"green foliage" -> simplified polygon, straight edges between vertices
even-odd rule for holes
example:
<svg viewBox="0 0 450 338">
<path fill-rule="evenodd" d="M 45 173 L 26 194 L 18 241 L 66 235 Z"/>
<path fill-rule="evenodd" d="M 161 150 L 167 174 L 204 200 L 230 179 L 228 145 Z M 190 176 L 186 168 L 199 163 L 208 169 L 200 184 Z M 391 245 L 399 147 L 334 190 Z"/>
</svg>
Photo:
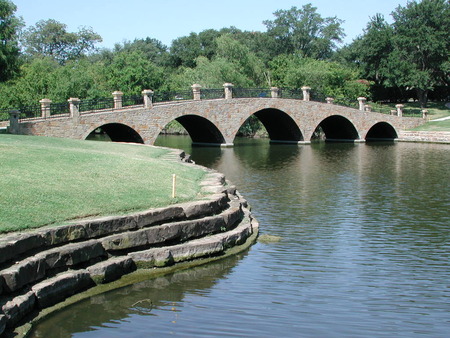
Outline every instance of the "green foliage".
<svg viewBox="0 0 450 338">
<path fill-rule="evenodd" d="M 136 39 L 132 42 L 128 41 L 123 42 L 123 44 L 116 44 L 114 48 L 114 53 L 125 52 L 125 53 L 130 52 L 138 51 L 144 53 L 145 57 L 156 65 L 161 66 L 166 66 L 169 61 L 169 55 L 167 46 L 163 45 L 159 40 L 148 37 L 144 39 Z"/>
<path fill-rule="evenodd" d="M 78 32 L 74 33 L 67 32 L 67 26 L 64 24 L 52 19 L 38 21 L 35 26 L 31 27 L 24 32 L 22 43 L 25 49 L 25 53 L 32 57 L 49 57 L 53 58 L 62 64 L 69 60 L 79 59 L 82 56 L 95 49 L 95 44 L 102 41 L 102 38 L 89 27 L 81 27 Z"/>
<path fill-rule="evenodd" d="M 232 82 L 237 87 L 249 87 L 254 85 L 253 81 L 240 72 L 237 68 L 235 63 L 220 57 L 211 61 L 206 58 L 201 56 L 196 59 L 197 66 L 194 68 L 181 68 L 177 73 L 172 75 L 168 82 L 170 89 L 175 90 L 189 88 L 192 84 L 196 83 L 200 84 L 203 88 L 221 88 L 225 82 Z"/>
<path fill-rule="evenodd" d="M 66 102 L 69 97 L 92 98 L 111 96 L 111 90 L 104 88 L 107 81 L 102 72 L 103 68 L 101 65 L 92 63 L 87 60 L 70 61 L 64 66 L 60 65 L 57 61 L 48 57 L 43 58 L 36 58 L 20 67 L 22 76 L 8 82 L 0 86 L 1 108 L 6 108 L 38 104 L 39 100 L 43 98 L 48 98 L 55 102 Z"/>
<path fill-rule="evenodd" d="M 362 37 L 353 42 L 349 48 L 353 53 L 346 53 L 352 60 L 360 64 L 364 76 L 373 81 L 379 86 L 396 87 L 403 91 L 407 89 L 415 89 L 419 100 L 424 107 L 426 103 L 428 91 L 432 90 L 439 86 L 449 86 L 450 64 L 449 58 L 450 42 L 448 36 L 450 29 L 450 3 L 445 0 L 423 0 L 419 2 L 411 1 L 404 7 L 399 6 L 392 14 L 394 21 L 393 25 L 388 24 L 381 15 L 377 15 L 371 19 Z"/>
<path fill-rule="evenodd" d="M 23 24 L 22 21 L 14 16 L 16 10 L 16 6 L 8 0 L 0 0 L 0 82 L 3 82 L 13 77 L 16 73 L 19 67 L 19 56 L 18 37 L 18 33 Z"/>
<path fill-rule="evenodd" d="M 369 85 L 373 92 L 372 98 L 395 98 L 408 97 L 414 88 L 421 101 L 426 102 L 427 92 L 434 89 L 433 96 L 444 97 L 448 90 L 450 70 L 448 33 L 450 29 L 449 1 L 444 0 L 409 1 L 406 7 L 399 6 L 393 13 L 394 23 L 389 25 L 382 16 L 377 14 L 369 20 L 363 36 L 336 52 L 337 46 L 343 39 L 342 21 L 335 17 L 322 18 L 311 4 L 274 12 L 275 19 L 264 21 L 268 32 L 250 32 L 231 27 L 218 30 L 209 29 L 176 39 L 169 48 L 151 37 L 116 44 L 114 48 L 96 51 L 95 46 L 102 38 L 89 28 L 82 28 L 76 33 L 67 32 L 66 25 L 55 20 L 42 20 L 24 32 L 22 42 L 23 49 L 22 65 L 20 65 L 17 38 L 21 23 L 14 15 L 16 6 L 8 0 L 0 0 L 0 108 L 36 104 L 41 98 L 49 98 L 56 102 L 65 102 L 70 96 L 85 99 L 111 96 L 111 91 L 120 90 L 126 95 L 139 95 L 144 88 L 157 91 L 188 90 L 192 84 L 199 83 L 204 88 L 221 88 L 225 82 L 231 82 L 236 87 L 301 87 L 307 85 L 313 88 L 313 100 L 333 96 L 337 102 L 353 102 L 357 96 L 370 97 Z"/>
<path fill-rule="evenodd" d="M 143 89 L 152 89 L 159 88 L 164 81 L 164 72 L 162 68 L 157 66 L 150 60 L 146 56 L 142 51 L 137 50 L 129 52 L 123 51 L 115 54 L 110 64 L 105 69 L 105 75 L 110 91 L 119 90 L 127 94 L 140 95 Z"/>
<path fill-rule="evenodd" d="M 331 18 L 322 18 L 317 12 L 317 8 L 310 4 L 306 4 L 300 9 L 294 6 L 289 10 L 279 10 L 274 13 L 276 19 L 263 21 L 268 30 L 268 34 L 274 38 L 277 42 L 279 54 L 298 54 L 306 57 L 310 57 L 320 59 L 325 59 L 330 57 L 332 53 L 336 48 L 336 44 L 341 42 L 344 35 L 341 25 L 343 21 L 335 17 Z"/>
<path fill-rule="evenodd" d="M 306 85 L 311 87 L 318 97 L 312 99 L 323 99 L 328 96 L 336 99 L 336 102 L 343 102 L 346 97 L 351 101 L 355 101 L 358 96 L 368 96 L 368 85 L 366 81 L 359 80 L 359 72 L 351 67 L 342 65 L 334 62 L 318 60 L 296 56 L 289 56 L 283 55 L 273 60 L 270 64 L 275 86 L 281 87 L 300 88 Z"/>
<path fill-rule="evenodd" d="M 234 64 L 238 72 L 244 75 L 257 86 L 264 84 L 264 63 L 245 45 L 233 38 L 230 34 L 225 34 L 216 39 L 217 47 L 217 58 L 223 58 Z"/>
<path fill-rule="evenodd" d="M 408 2 L 407 6 L 403 8 L 399 6 L 392 14 L 394 19 L 394 40 L 395 50 L 390 59 L 393 69 L 401 70 L 396 75 L 396 84 L 414 88 L 418 90 L 420 100 L 425 104 L 427 91 L 434 88 L 437 84 L 447 83 L 450 76 L 448 67 L 449 61 L 450 40 L 448 36 L 450 31 L 450 3 L 445 0 L 423 0 L 419 3 L 415 2 Z"/>
</svg>

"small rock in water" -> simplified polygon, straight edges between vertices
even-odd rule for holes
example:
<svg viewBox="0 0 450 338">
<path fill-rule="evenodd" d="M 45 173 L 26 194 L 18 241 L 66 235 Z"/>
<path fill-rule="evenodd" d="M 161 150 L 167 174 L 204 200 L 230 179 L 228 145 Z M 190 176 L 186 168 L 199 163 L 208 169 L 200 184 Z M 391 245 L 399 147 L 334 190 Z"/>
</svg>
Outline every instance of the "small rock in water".
<svg viewBox="0 0 450 338">
<path fill-rule="evenodd" d="M 263 234 L 258 237 L 258 242 L 266 244 L 271 243 L 276 243 L 281 241 L 282 237 L 273 235 Z"/>
</svg>

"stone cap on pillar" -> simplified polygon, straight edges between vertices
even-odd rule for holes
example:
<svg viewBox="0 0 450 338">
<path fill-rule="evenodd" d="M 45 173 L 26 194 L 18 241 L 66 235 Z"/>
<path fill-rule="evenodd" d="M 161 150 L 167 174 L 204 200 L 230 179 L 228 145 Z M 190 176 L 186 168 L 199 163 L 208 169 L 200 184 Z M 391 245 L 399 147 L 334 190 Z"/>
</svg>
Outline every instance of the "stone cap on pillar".
<svg viewBox="0 0 450 338">
<path fill-rule="evenodd" d="M 80 99 L 78 98 L 72 98 L 72 97 L 68 99 L 68 102 L 71 104 L 75 104 L 75 105 L 80 103 Z"/>
<path fill-rule="evenodd" d="M 50 105 L 52 102 L 53 101 L 47 98 L 43 98 L 45 99 L 42 99 L 38 102 L 42 103 L 40 104 L 44 106 L 46 105 Z"/>
</svg>

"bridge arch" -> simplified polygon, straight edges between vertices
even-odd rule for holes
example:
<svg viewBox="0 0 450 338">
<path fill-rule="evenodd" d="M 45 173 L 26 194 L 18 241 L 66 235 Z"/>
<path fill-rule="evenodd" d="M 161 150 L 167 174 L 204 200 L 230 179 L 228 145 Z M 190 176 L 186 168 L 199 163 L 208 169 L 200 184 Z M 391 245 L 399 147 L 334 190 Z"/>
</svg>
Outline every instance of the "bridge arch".
<svg viewBox="0 0 450 338">
<path fill-rule="evenodd" d="M 225 139 L 223 135 L 216 125 L 208 119 L 198 115 L 191 114 L 183 115 L 174 119 L 177 121 L 185 128 L 191 138 L 194 145 L 208 144 L 213 145 L 220 145 L 225 143 Z"/>
<path fill-rule="evenodd" d="M 253 115 L 257 117 L 267 130 L 271 142 L 288 143 L 297 143 L 304 140 L 303 135 L 299 127 L 293 118 L 289 115 L 283 111 L 275 108 L 265 108 L 254 113 Z"/>
<path fill-rule="evenodd" d="M 392 125 L 386 122 L 378 122 L 370 128 L 365 137 L 366 141 L 380 141 L 393 140 L 398 137 L 397 131 L 395 129 Z"/>
<path fill-rule="evenodd" d="M 359 139 L 359 135 L 357 130 L 354 124 L 348 119 L 340 115 L 331 115 L 320 122 L 316 129 L 316 130 L 320 127 L 325 135 L 325 140 L 329 142 L 333 142 L 353 141 Z"/>
<path fill-rule="evenodd" d="M 137 131 L 130 127 L 124 124 L 118 123 L 109 123 L 102 125 L 92 129 L 84 138 L 85 139 L 92 135 L 97 131 L 104 133 L 114 142 L 140 143 L 144 143 L 143 139 Z"/>
</svg>

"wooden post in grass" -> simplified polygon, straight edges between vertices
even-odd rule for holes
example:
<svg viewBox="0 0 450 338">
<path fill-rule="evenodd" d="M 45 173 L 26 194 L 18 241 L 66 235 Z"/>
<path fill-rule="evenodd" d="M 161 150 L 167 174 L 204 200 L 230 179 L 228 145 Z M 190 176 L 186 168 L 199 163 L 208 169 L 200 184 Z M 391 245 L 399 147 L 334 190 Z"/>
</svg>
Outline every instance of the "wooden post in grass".
<svg viewBox="0 0 450 338">
<path fill-rule="evenodd" d="M 172 176 L 172 198 L 175 198 L 176 196 L 176 176 L 174 173 Z"/>
</svg>

